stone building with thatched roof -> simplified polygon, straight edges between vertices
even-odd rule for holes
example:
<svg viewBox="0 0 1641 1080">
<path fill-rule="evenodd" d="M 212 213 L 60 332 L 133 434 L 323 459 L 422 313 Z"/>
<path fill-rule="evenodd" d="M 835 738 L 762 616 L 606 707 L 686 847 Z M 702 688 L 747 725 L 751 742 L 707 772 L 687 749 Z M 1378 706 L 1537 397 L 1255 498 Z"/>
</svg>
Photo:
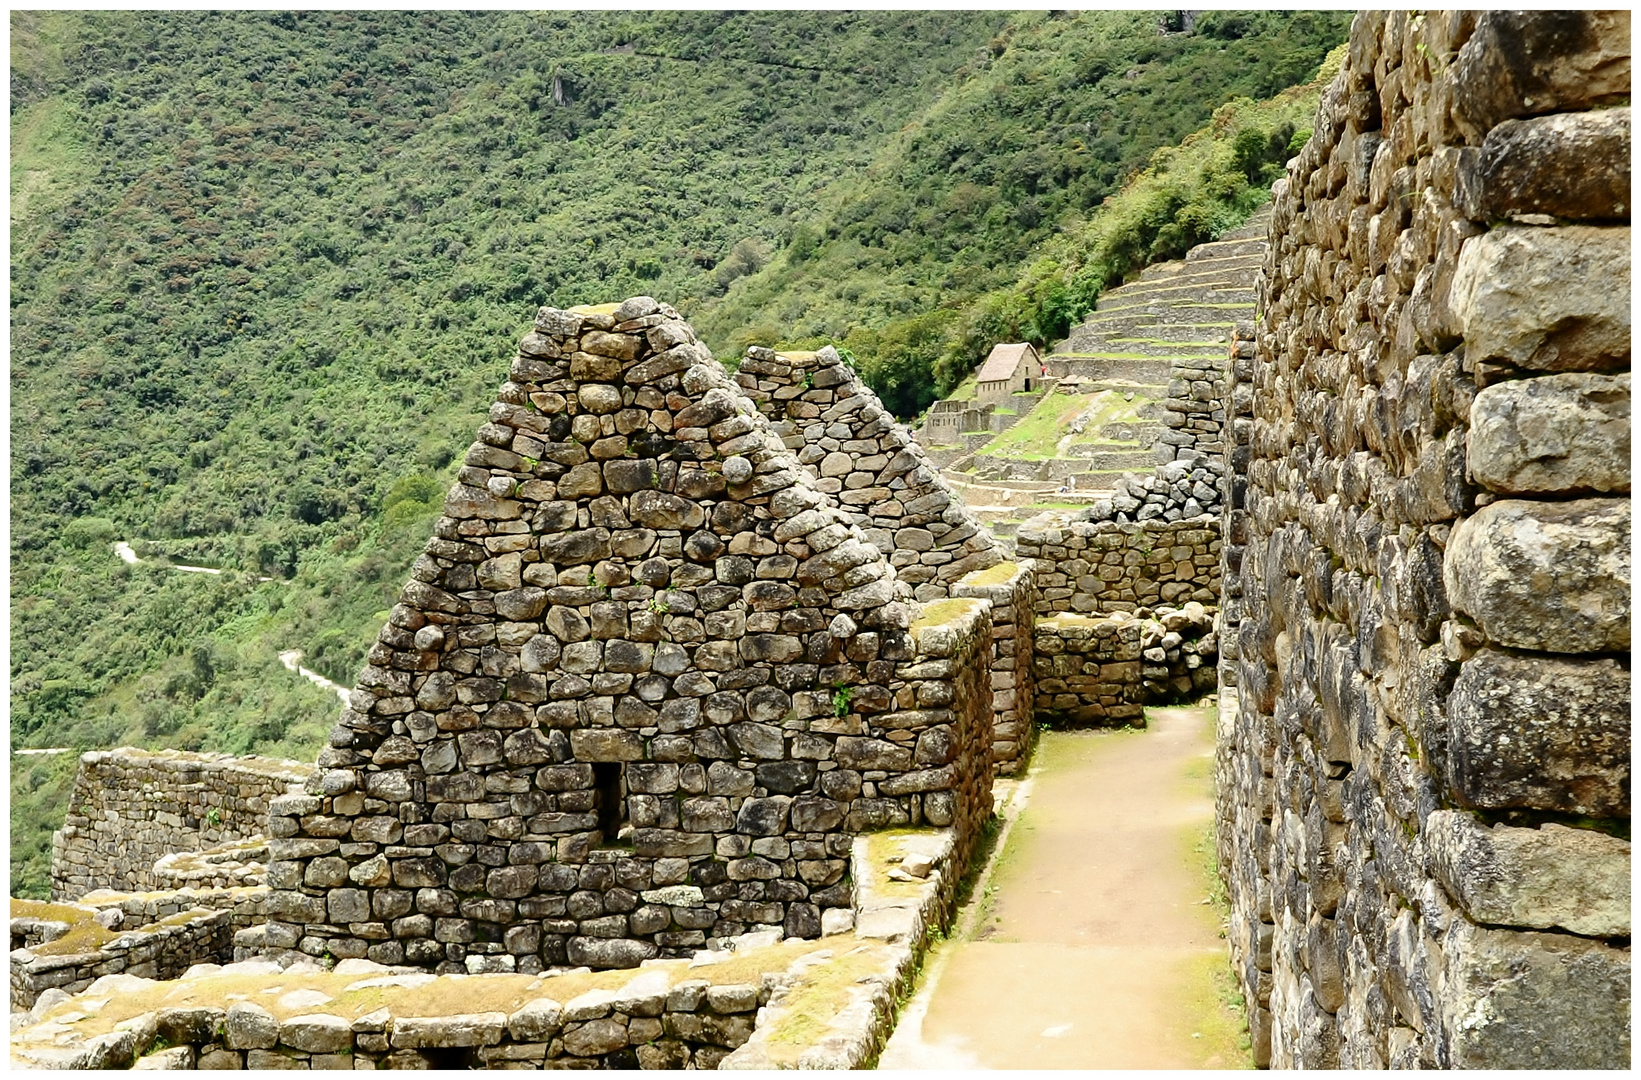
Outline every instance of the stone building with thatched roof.
<svg viewBox="0 0 1641 1080">
<path fill-rule="evenodd" d="M 1005 402 L 1009 395 L 1016 392 L 1030 392 L 1042 376 L 1043 367 L 1037 350 L 1029 343 L 1000 343 L 994 347 L 977 373 L 977 400 L 980 404 Z"/>
</svg>

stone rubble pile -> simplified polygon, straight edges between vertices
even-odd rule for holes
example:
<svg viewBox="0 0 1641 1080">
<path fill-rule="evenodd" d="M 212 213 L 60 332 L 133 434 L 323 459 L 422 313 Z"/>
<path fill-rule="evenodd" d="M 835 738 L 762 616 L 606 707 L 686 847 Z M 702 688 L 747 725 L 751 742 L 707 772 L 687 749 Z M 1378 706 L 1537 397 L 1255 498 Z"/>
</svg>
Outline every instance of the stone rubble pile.
<svg viewBox="0 0 1641 1080">
<path fill-rule="evenodd" d="M 1217 684 L 1218 632 L 1218 614 L 1193 600 L 1178 609 L 1162 607 L 1149 617 L 1143 615 L 1140 635 L 1141 677 L 1147 703 L 1173 703 L 1191 701 L 1213 692 Z"/>
</svg>

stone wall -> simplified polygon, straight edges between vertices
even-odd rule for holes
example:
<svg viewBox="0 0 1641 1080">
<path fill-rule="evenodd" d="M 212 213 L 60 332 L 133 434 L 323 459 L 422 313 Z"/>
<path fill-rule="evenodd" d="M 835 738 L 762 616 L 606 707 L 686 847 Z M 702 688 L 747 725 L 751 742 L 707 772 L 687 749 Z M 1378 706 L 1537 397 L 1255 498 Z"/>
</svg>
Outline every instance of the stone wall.
<svg viewBox="0 0 1641 1080">
<path fill-rule="evenodd" d="M 1278 186 L 1254 358 L 1234 368 L 1233 399 L 1250 401 L 1239 573 L 1238 707 L 1222 719 L 1219 788 L 1221 860 L 1232 891 L 1231 943 L 1248 1001 L 1258 1059 L 1274 1066 L 1626 1068 L 1630 1054 L 1630 817 L 1629 16 L 1623 12 L 1362 13 L 1354 21 L 1346 67 L 1321 99 L 1311 140 Z"/>
<path fill-rule="evenodd" d="M 918 434 L 920 443 L 932 447 L 954 446 L 962 443 L 962 434 L 978 432 L 990 432 L 994 426 L 995 404 L 943 399 L 933 403 Z"/>
<path fill-rule="evenodd" d="M 640 975 L 620 991 L 595 990 L 563 1003 L 539 996 L 513 1012 L 487 1011 L 426 1016 L 395 1015 L 385 1007 L 359 1019 L 317 1012 L 279 1018 L 254 1000 L 219 1006 L 161 1008 L 132 1029 L 136 1036 L 98 1062 L 105 1068 L 127 1067 L 140 1060 L 142 1068 L 203 1069 L 493 1069 L 498 1068 L 711 1069 L 752 1035 L 760 1006 L 768 1001 L 774 987 L 766 984 L 716 984 L 706 978 L 673 982 L 668 972 Z"/>
<path fill-rule="evenodd" d="M 1042 722 L 1065 726 L 1144 726 L 1143 705 L 1192 701 L 1215 691 L 1218 639 L 1216 614 L 1193 601 L 1178 609 L 1167 608 L 1144 620 L 1124 611 L 1096 617 L 1062 613 L 1040 621 L 1034 627 L 1035 717 Z"/>
<path fill-rule="evenodd" d="M 1233 631 L 1223 635 L 1220 644 L 1219 685 L 1223 688 L 1235 688 L 1238 683 L 1238 645 L 1236 629 L 1240 626 L 1243 613 L 1242 559 L 1248 542 L 1247 485 L 1253 426 L 1252 363 L 1255 356 L 1255 326 L 1251 321 L 1236 324 L 1227 360 L 1227 412 L 1230 424 L 1225 434 L 1227 473 L 1221 478 L 1222 518 L 1220 625 Z"/>
<path fill-rule="evenodd" d="M 306 794 L 277 799 L 271 808 L 269 947 L 473 972 L 633 966 L 650 957 L 687 955 L 706 941 L 770 925 L 806 938 L 851 907 L 846 858 L 855 832 L 896 824 L 952 825 L 962 850 L 989 809 L 991 714 L 989 605 L 972 599 L 919 619 L 909 583 L 803 466 L 673 311 L 647 297 L 615 306 L 540 313 L 446 503 L 446 511 L 370 656 Z M 908 453 L 876 471 L 884 487 L 918 468 Z"/>
<path fill-rule="evenodd" d="M 1036 730 L 1031 710 L 1034 697 L 1031 645 L 1035 611 L 1034 565 L 1026 562 L 1006 562 L 985 570 L 971 572 L 952 586 L 953 596 L 983 598 L 991 604 L 993 657 L 990 676 L 993 706 L 992 757 L 994 770 L 1000 775 L 1014 775 L 1024 767 L 1034 746 Z"/>
<path fill-rule="evenodd" d="M 44 915 L 34 917 L 28 902 L 13 900 L 14 934 L 18 915 L 27 923 L 61 919 L 70 911 L 63 933 L 52 932 L 51 940 L 38 941 L 10 952 L 11 1011 L 32 1009 L 41 994 L 52 988 L 71 995 L 85 989 L 101 976 L 122 973 L 154 979 L 175 979 L 195 964 L 228 960 L 233 947 L 230 912 L 194 907 L 129 930 L 111 930 L 97 922 L 97 909 L 67 904 L 36 905 Z"/>
<path fill-rule="evenodd" d="M 1017 554 L 1034 562 L 1036 569 L 1036 611 L 1040 617 L 1058 612 L 1107 613 L 1192 601 L 1217 605 L 1220 583 L 1220 542 L 1218 518 L 1206 516 L 1188 520 L 1135 523 L 1079 520 L 1078 512 L 1048 511 L 1022 524 L 1017 535 Z"/>
<path fill-rule="evenodd" d="M 94 889 L 138 890 L 165 887 L 171 882 L 155 875 L 155 863 L 170 853 L 199 851 L 263 834 L 270 800 L 308 779 L 313 766 L 275 759 L 122 748 L 83 754 L 64 825 L 54 836 L 51 869 L 53 899 L 75 899 Z"/>
<path fill-rule="evenodd" d="M 1140 623 L 1132 617 L 1094 617 L 1062 613 L 1037 620 L 1034 630 L 1035 716 L 1040 722 L 1068 726 L 1143 726 L 1144 692 L 1141 683 Z"/>
<path fill-rule="evenodd" d="M 816 488 L 831 495 L 896 568 L 899 579 L 913 585 L 917 601 L 947 598 L 952 585 L 966 574 L 1002 563 L 1007 553 L 987 527 L 972 516 L 941 480 L 939 470 L 927 461 L 922 448 L 830 346 L 817 352 L 779 352 L 754 346 L 748 349 L 735 377 L 743 393 L 753 400 L 786 446 L 816 477 Z"/>
<path fill-rule="evenodd" d="M 748 349 L 735 377 L 745 394 L 754 401 L 786 445 L 815 476 L 817 487 L 838 499 L 842 508 L 888 558 L 902 581 L 911 582 L 918 601 L 935 601 L 950 596 L 982 596 L 993 602 L 993 678 L 995 759 L 1012 771 L 1019 759 L 1022 732 L 1029 728 L 1029 706 L 1022 717 L 1019 697 L 1012 692 L 1026 662 L 1014 653 L 1015 610 L 1029 601 L 1032 585 L 1030 563 L 1009 563 L 1002 542 L 955 497 L 910 430 L 896 421 L 859 377 L 830 346 L 816 352 L 780 352 L 756 346 Z M 985 583 L 998 576 L 1000 584 L 963 587 L 959 582 Z"/>
</svg>

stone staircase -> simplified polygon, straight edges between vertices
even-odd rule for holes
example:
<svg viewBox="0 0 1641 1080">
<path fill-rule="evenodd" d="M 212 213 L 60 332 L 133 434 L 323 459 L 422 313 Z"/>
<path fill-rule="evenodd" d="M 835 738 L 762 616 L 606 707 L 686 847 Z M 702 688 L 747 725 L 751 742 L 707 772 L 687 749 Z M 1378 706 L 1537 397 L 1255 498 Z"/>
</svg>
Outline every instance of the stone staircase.
<svg viewBox="0 0 1641 1080">
<path fill-rule="evenodd" d="M 1262 262 L 1271 211 L 1265 207 L 1243 226 L 1219 239 L 1190 249 L 1185 258 L 1148 267 L 1134 281 L 1102 293 L 1095 310 L 1046 359 L 1050 372 L 1081 391 L 1116 390 L 1159 403 L 1166 398 L 1174 362 L 1181 359 L 1223 360 L 1235 321 L 1250 317 L 1254 303 L 1253 283 Z M 1161 429 L 1159 425 L 1140 431 L 1102 433 L 1110 442 L 1077 445 L 1076 456 L 1087 458 L 1092 467 L 1075 474 L 1077 489 L 1108 487 L 1126 471 L 1143 471 L 1159 461 L 1150 451 Z M 1160 404 L 1150 404 L 1139 411 L 1148 420 L 1161 416 Z M 1136 440 L 1144 449 L 1144 455 L 1135 453 Z"/>
<path fill-rule="evenodd" d="M 978 517 L 1000 535 L 1012 534 L 1020 514 L 1034 504 L 1093 501 L 1107 496 L 1125 473 L 1145 474 L 1174 457 L 1174 447 L 1163 442 L 1165 402 L 1181 361 L 1188 367 L 1205 360 L 1217 367 L 1223 362 L 1234 325 L 1253 316 L 1255 278 L 1262 264 L 1271 211 L 1267 207 L 1219 240 L 1197 246 L 1182 259 L 1147 267 L 1135 280 L 1103 293 L 1094 311 L 1044 359 L 1050 376 L 1060 381 L 1060 393 L 1119 395 L 1129 407 L 1118 421 L 1098 425 L 1050 459 L 1013 461 L 966 440 L 963 456 L 942 463 L 944 479 Z"/>
</svg>

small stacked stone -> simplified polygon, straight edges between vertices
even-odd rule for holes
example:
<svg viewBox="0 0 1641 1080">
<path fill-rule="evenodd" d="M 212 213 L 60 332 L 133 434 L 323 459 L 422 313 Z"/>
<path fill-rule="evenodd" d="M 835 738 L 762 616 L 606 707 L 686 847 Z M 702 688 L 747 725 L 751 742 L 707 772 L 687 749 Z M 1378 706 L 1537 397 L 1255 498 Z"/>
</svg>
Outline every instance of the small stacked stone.
<svg viewBox="0 0 1641 1080">
<path fill-rule="evenodd" d="M 749 347 L 735 376 L 744 393 L 755 402 L 787 446 L 817 478 L 817 488 L 832 495 L 897 569 L 900 579 L 915 585 L 915 599 L 926 602 L 947 597 L 953 584 L 965 574 L 1001 563 L 1006 554 L 995 536 L 954 497 L 909 430 L 884 409 L 876 396 L 830 345 L 816 352 L 780 352 L 759 346 Z"/>
<path fill-rule="evenodd" d="M 426 966 L 449 972 L 538 971 L 566 964 L 617 968 L 690 952 L 707 941 L 773 925 L 794 937 L 820 934 L 825 909 L 850 906 L 846 859 L 854 830 L 921 821 L 971 828 L 975 755 L 989 751 L 990 698 L 956 690 L 966 673 L 930 674 L 909 627 L 916 612 L 893 566 L 816 482 L 671 309 L 645 296 L 602 309 L 542 309 L 446 503 L 446 511 L 381 635 L 306 794 L 277 799 L 271 807 L 268 948 Z M 984 747 L 968 752 L 954 736 L 983 723 Z M 990 642 L 977 627 L 964 640 Z"/>
<path fill-rule="evenodd" d="M 1630 25 L 1627 11 L 1364 12 L 1355 18 L 1346 64 L 1320 101 L 1311 139 L 1277 186 L 1254 358 L 1233 360 L 1233 530 L 1226 582 L 1236 582 L 1237 709 L 1223 719 L 1218 781 L 1220 854 L 1231 897 L 1230 939 L 1260 1064 L 1286 1068 L 1622 1068 L 1630 1063 L 1630 372 Z"/>
<path fill-rule="evenodd" d="M 1151 521 L 1144 523 L 1090 522 L 1080 520 L 1076 512 L 1048 511 L 1025 522 L 1016 534 L 1018 555 L 1034 560 L 1037 590 L 1036 611 L 1040 617 L 1057 612 L 1131 611 L 1163 604 L 1217 603 L 1219 585 L 1220 539 L 1217 519 L 1206 517 L 1173 522 Z"/>
<path fill-rule="evenodd" d="M 1034 632 L 1035 716 L 1039 722 L 1066 727 L 1144 725 L 1141 650 L 1141 622 L 1124 611 L 1099 618 L 1065 613 L 1036 620 Z"/>
</svg>

